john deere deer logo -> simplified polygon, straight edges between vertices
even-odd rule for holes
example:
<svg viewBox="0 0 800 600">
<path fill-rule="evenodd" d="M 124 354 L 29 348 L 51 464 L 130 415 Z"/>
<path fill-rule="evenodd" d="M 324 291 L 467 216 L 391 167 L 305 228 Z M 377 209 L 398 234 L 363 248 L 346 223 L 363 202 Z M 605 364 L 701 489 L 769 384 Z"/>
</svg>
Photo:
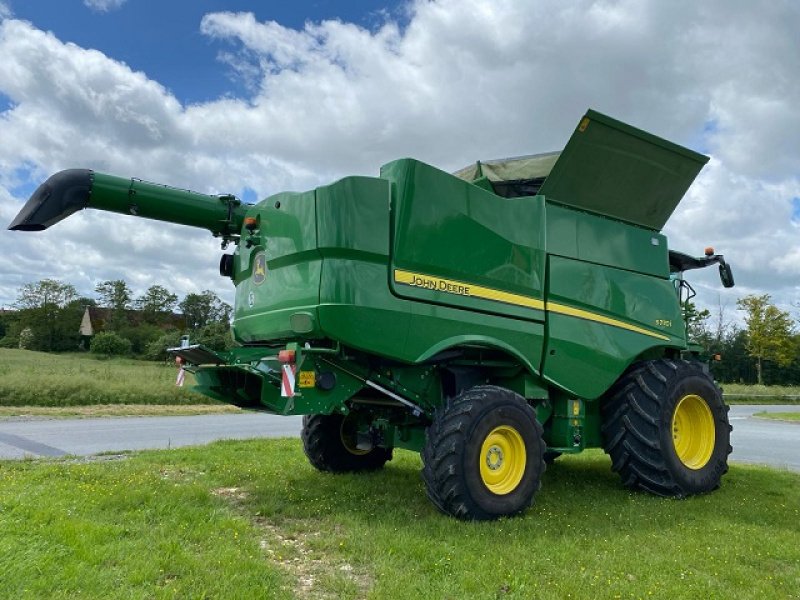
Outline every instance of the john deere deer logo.
<svg viewBox="0 0 800 600">
<path fill-rule="evenodd" d="M 266 260 L 264 252 L 259 252 L 254 259 L 254 265 L 253 269 L 252 280 L 255 285 L 260 285 L 266 280 Z"/>
</svg>

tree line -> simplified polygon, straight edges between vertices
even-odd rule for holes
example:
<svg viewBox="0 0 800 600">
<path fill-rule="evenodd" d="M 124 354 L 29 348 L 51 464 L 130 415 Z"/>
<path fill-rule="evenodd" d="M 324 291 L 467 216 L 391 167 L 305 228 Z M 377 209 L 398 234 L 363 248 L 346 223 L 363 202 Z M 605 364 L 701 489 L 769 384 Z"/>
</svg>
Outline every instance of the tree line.
<svg viewBox="0 0 800 600">
<path fill-rule="evenodd" d="M 164 348 L 178 345 L 181 335 L 188 334 L 192 341 L 220 350 L 232 346 L 229 325 L 233 309 L 210 290 L 187 294 L 180 302 L 177 295 L 160 285 L 151 286 L 141 296 L 135 297 L 127 283 L 122 279 L 104 281 L 95 287 L 95 297 L 81 297 L 72 284 L 50 279 L 24 285 L 19 291 L 13 311 L 0 314 L 0 346 L 45 351 L 69 351 L 77 349 L 82 341 L 78 332 L 86 307 L 102 307 L 106 316 L 91 343 L 103 353 L 140 355 L 154 359 L 165 358 Z M 717 381 L 793 385 L 800 385 L 800 336 L 797 332 L 797 323 L 790 314 L 774 305 L 769 295 L 750 295 L 736 301 L 743 318 L 743 328 L 725 305 L 720 305 L 714 314 L 708 310 L 699 311 L 693 303 L 687 301 L 684 306 L 690 339 L 701 347 L 704 354 L 709 357 L 712 371 Z"/>
<path fill-rule="evenodd" d="M 747 295 L 737 300 L 736 307 L 743 318 L 744 326 L 738 324 L 728 307 L 720 304 L 714 313 L 708 310 L 698 311 L 690 301 L 685 306 L 690 339 L 701 346 L 705 354 L 711 358 L 711 370 L 718 381 L 729 383 L 780 385 L 800 385 L 800 335 L 797 331 L 797 323 L 788 311 L 782 310 L 773 304 L 769 295 Z"/>
<path fill-rule="evenodd" d="M 49 352 L 74 351 L 87 341 L 79 334 L 82 318 L 87 308 L 100 310 L 94 311 L 94 335 L 91 340 L 91 349 L 106 354 L 134 354 L 154 359 L 165 358 L 164 348 L 178 345 L 181 335 L 189 335 L 191 340 L 215 349 L 224 349 L 232 345 L 229 324 L 233 308 L 210 290 L 187 294 L 180 302 L 177 295 L 161 285 L 152 285 L 142 295 L 135 297 L 127 282 L 121 279 L 104 281 L 96 286 L 94 297 L 81 296 L 72 284 L 52 279 L 45 279 L 26 284 L 19 289 L 13 311 L 4 311 L 0 317 L 0 347 L 19 348 Z"/>
</svg>

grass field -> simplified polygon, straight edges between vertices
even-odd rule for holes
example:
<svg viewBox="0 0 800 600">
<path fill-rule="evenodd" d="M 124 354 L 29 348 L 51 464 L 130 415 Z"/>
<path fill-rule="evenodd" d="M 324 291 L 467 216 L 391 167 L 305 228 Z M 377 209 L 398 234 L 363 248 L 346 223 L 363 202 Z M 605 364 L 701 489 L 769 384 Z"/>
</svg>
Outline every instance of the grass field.
<svg viewBox="0 0 800 600">
<path fill-rule="evenodd" d="M 172 405 L 211 404 L 212 400 L 188 390 L 194 381 L 187 375 L 186 387 L 178 388 L 174 384 L 177 371 L 174 365 L 124 359 L 100 359 L 88 354 L 50 354 L 22 350 L 0 349 L 0 406 L 70 406 L 116 404 L 168 404 Z"/>
<path fill-rule="evenodd" d="M 488 523 L 464 523 L 438 514 L 424 496 L 418 456 L 401 450 L 383 472 L 364 475 L 334 475 L 315 472 L 304 459 L 298 439 L 218 443 L 204 448 L 148 452 L 117 460 L 0 462 L 0 597 L 7 598 L 549 598 L 796 598 L 800 593 L 800 475 L 754 467 L 734 466 L 716 493 L 680 501 L 666 500 L 624 490 L 601 452 L 561 458 L 547 472 L 535 505 L 523 517 Z"/>
<path fill-rule="evenodd" d="M 34 407 L 62 407 L 51 416 L 89 416 L 135 414 L 192 414 L 203 412 L 228 410 L 225 405 L 189 391 L 194 379 L 188 373 L 185 388 L 175 388 L 176 369 L 174 365 L 127 359 L 100 359 L 90 354 L 50 354 L 20 350 L 0 349 L 0 417 L 26 414 L 42 416 L 42 410 Z M 725 400 L 731 404 L 800 404 L 800 387 L 762 386 L 747 386 L 739 384 L 724 384 Z M 183 406 L 188 405 L 206 405 L 193 412 L 188 409 L 155 408 L 155 405 Z M 115 405 L 96 409 L 74 408 L 100 405 Z"/>
<path fill-rule="evenodd" d="M 754 414 L 755 417 L 777 420 L 788 421 L 795 421 L 800 422 L 800 412 L 759 412 Z"/>
<path fill-rule="evenodd" d="M 241 413 L 241 409 L 232 405 L 218 403 L 211 405 L 204 404 L 176 405 L 111 404 L 77 406 L 56 407 L 50 406 L 0 406 L 0 419 L 17 418 L 25 419 L 46 418 L 85 418 L 108 417 L 137 416 L 183 416 L 230 413 Z"/>
</svg>

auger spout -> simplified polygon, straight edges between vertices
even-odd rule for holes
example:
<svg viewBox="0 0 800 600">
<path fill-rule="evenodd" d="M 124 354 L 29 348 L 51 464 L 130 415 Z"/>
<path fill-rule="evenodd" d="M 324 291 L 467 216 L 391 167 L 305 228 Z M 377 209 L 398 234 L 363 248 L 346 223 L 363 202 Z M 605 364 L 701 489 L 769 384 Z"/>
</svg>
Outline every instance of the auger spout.
<svg viewBox="0 0 800 600">
<path fill-rule="evenodd" d="M 54 174 L 37 188 L 9 226 L 8 230 L 21 231 L 40 231 L 46 229 L 81 209 L 91 208 L 207 229 L 216 236 L 226 236 L 238 234 L 241 229 L 247 206 L 232 195 L 213 196 L 144 181 L 134 178 L 128 179 L 100 173 L 85 169 L 70 169 Z"/>
</svg>

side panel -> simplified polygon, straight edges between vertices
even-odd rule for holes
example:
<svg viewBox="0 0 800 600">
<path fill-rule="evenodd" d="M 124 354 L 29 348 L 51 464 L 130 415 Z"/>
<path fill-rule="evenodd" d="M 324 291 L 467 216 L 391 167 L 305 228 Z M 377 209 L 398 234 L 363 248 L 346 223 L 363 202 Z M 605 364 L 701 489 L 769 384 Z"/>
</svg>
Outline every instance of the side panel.
<svg viewBox="0 0 800 600">
<path fill-rule="evenodd" d="M 637 355 L 656 347 L 685 347 L 684 327 L 679 305 L 673 284 L 668 280 L 552 255 L 549 259 L 549 290 L 547 302 L 548 318 L 548 337 L 543 369 L 546 378 L 578 397 L 593 399 L 605 392 Z"/>
<path fill-rule="evenodd" d="M 247 216 L 257 217 L 258 225 L 251 238 L 252 246 L 247 248 L 248 234 L 244 232 L 234 262 L 236 291 L 233 329 L 236 340 L 243 342 L 254 342 L 293 337 L 290 316 L 298 312 L 308 312 L 315 320 L 318 301 L 322 259 L 317 249 L 315 191 L 303 193 L 283 193 L 265 200 L 252 208 Z M 280 208 L 275 208 L 276 201 L 280 203 Z"/>
<path fill-rule="evenodd" d="M 390 228 L 390 183 L 382 179 L 362 177 L 349 177 L 332 185 L 320 188 L 317 193 L 319 248 L 323 259 L 319 312 L 320 326 L 326 335 L 350 347 L 393 358 L 408 359 L 403 352 L 410 325 L 410 305 L 390 294 L 388 269 Z"/>
<path fill-rule="evenodd" d="M 543 320 L 544 262 L 544 201 L 538 197 L 505 199 L 419 161 L 403 159 L 384 166 L 380 174 L 394 183 L 392 259 L 392 291 L 401 297 L 525 319 Z"/>
<path fill-rule="evenodd" d="M 558 205 L 547 201 L 546 206 L 547 253 L 554 254 L 664 278 L 669 278 L 668 248 L 665 236 L 655 231 Z"/>
</svg>

